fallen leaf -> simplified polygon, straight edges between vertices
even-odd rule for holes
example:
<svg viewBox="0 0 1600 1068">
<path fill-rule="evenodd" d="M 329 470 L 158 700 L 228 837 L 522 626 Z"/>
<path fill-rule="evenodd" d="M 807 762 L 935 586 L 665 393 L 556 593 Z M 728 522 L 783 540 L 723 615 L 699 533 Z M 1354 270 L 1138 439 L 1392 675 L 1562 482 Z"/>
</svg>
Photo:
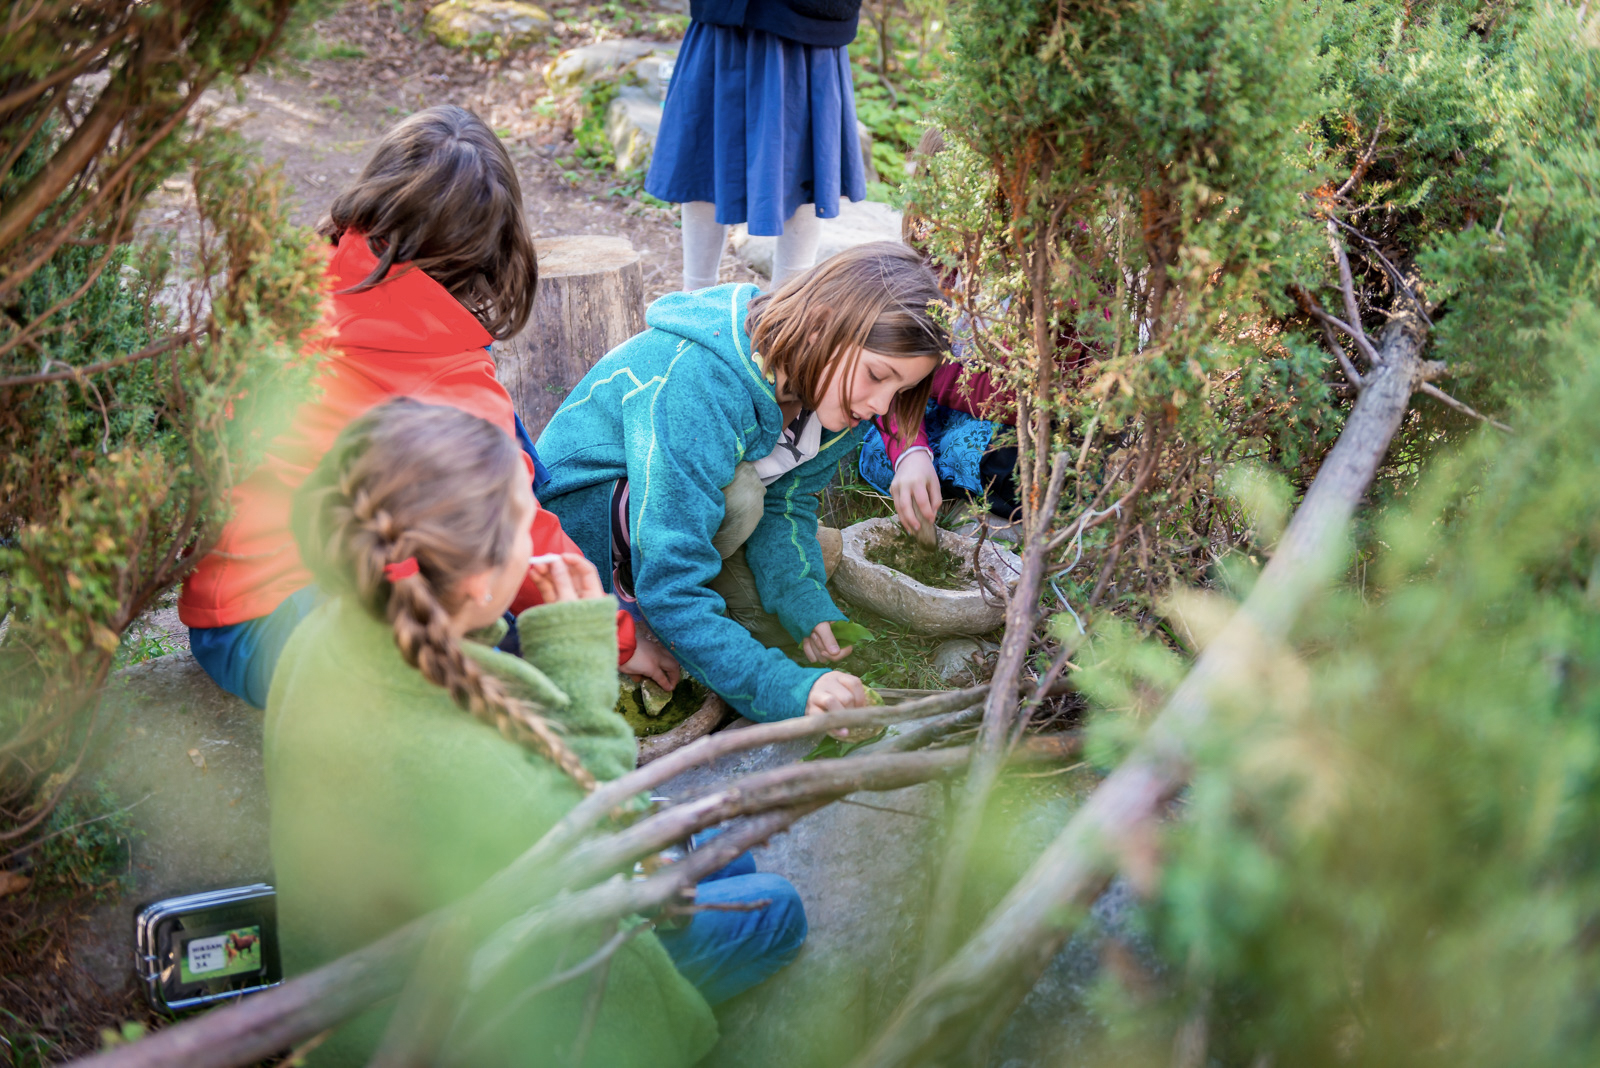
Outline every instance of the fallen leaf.
<svg viewBox="0 0 1600 1068">
<path fill-rule="evenodd" d="M 196 767 L 205 770 L 207 766 L 206 761 L 204 756 L 198 748 L 192 748 L 187 751 L 189 757 Z"/>
<path fill-rule="evenodd" d="M 12 871 L 0 870 L 0 898 L 25 890 L 31 885 L 32 879 L 28 876 Z"/>
</svg>

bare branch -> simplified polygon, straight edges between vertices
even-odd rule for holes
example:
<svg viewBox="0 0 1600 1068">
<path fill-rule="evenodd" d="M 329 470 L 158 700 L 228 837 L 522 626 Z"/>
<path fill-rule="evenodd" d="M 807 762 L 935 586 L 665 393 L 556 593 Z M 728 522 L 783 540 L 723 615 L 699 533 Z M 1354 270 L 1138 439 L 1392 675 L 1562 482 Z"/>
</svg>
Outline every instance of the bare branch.
<svg viewBox="0 0 1600 1068">
<path fill-rule="evenodd" d="M 1330 216 L 1331 221 L 1339 227 L 1363 242 L 1369 252 L 1373 254 L 1398 288 L 1411 302 L 1413 307 L 1430 327 L 1434 325 L 1425 303 L 1413 290 L 1404 277 L 1394 265 L 1382 252 L 1374 241 L 1361 231 L 1336 217 Z"/>
<path fill-rule="evenodd" d="M 1483 422 L 1509 435 L 1516 433 L 1512 427 L 1480 412 L 1435 386 L 1430 382 L 1424 381 L 1419 384 L 1418 390 L 1463 414 Z"/>
<path fill-rule="evenodd" d="M 987 801 L 1003 766 L 1018 708 L 1017 690 L 1025 660 L 1032 645 L 1036 608 L 1046 569 L 1050 529 L 1060 498 L 1071 456 L 1064 450 L 1053 457 L 1049 484 L 1040 507 L 1028 525 L 1021 571 L 1007 607 L 1005 631 L 979 733 L 976 753 L 959 810 L 949 833 L 945 859 L 935 890 L 924 935 L 923 974 L 929 973 L 944 961 L 953 935 L 956 911 L 965 881 L 969 857 L 980 832 Z"/>
<path fill-rule="evenodd" d="M 194 332 L 187 332 L 171 336 L 136 353 L 84 367 L 76 367 L 66 371 L 45 373 L 0 379 L 0 389 L 68 380 L 81 380 L 88 376 L 162 355 L 195 340 Z"/>
<path fill-rule="evenodd" d="M 1369 145 L 1358 158 L 1349 177 L 1335 192 L 1336 197 L 1345 197 L 1355 188 L 1375 160 L 1378 141 L 1385 128 L 1381 116 L 1376 125 Z"/>
<path fill-rule="evenodd" d="M 1333 320 L 1344 332 L 1348 334 L 1375 368 L 1380 362 L 1380 354 L 1361 328 L 1359 304 L 1354 289 L 1353 278 L 1347 255 L 1337 235 L 1337 230 L 1331 217 L 1327 225 L 1329 245 L 1335 256 L 1339 274 L 1341 292 L 1348 322 Z"/>
</svg>

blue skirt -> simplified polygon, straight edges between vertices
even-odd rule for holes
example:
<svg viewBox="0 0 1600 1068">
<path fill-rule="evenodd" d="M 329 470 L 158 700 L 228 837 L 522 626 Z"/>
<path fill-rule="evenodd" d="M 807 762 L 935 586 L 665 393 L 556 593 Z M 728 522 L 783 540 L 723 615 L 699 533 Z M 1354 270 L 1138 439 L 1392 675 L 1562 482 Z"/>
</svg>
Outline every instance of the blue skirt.
<svg viewBox="0 0 1600 1068">
<path fill-rule="evenodd" d="M 667 202 L 711 201 L 716 207 L 716 220 L 724 224 L 746 223 L 752 235 L 780 236 L 783 224 L 801 204 L 814 203 L 819 218 L 837 217 L 841 195 L 860 202 L 866 194 L 847 49 L 802 45 L 768 33 L 692 22 L 679 52 L 664 104 L 663 118 L 645 188 L 652 195 Z"/>
</svg>

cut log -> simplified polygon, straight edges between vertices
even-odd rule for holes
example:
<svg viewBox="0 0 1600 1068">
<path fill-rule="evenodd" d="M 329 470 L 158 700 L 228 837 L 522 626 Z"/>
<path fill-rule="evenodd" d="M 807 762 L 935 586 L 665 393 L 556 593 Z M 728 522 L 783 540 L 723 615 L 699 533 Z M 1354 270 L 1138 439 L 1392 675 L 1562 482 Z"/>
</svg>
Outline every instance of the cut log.
<svg viewBox="0 0 1600 1068">
<path fill-rule="evenodd" d="M 530 320 L 520 335 L 494 346 L 498 378 L 506 388 L 529 434 L 536 438 L 558 406 L 593 364 L 617 345 L 644 329 L 644 297 L 640 257 L 626 237 L 593 235 L 536 238 L 539 267 L 538 293 Z"/>
</svg>

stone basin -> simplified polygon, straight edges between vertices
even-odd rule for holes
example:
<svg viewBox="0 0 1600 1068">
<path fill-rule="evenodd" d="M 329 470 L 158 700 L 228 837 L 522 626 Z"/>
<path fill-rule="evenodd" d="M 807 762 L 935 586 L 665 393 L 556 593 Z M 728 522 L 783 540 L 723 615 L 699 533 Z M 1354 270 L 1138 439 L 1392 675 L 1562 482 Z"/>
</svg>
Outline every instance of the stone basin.
<svg viewBox="0 0 1600 1068">
<path fill-rule="evenodd" d="M 1005 604 L 997 595 L 976 582 L 967 590 L 949 590 L 928 586 L 898 571 L 867 559 L 866 551 L 880 539 L 895 536 L 899 528 L 895 518 L 875 518 L 847 527 L 843 532 L 843 556 L 832 583 L 841 595 L 885 618 L 928 636 L 978 635 L 992 631 L 1004 622 Z M 1017 555 L 988 541 L 984 543 L 977 562 L 993 590 L 1011 590 L 1020 574 L 1021 562 Z M 940 531 L 940 544 L 970 561 L 978 540 L 949 531 Z"/>
</svg>

